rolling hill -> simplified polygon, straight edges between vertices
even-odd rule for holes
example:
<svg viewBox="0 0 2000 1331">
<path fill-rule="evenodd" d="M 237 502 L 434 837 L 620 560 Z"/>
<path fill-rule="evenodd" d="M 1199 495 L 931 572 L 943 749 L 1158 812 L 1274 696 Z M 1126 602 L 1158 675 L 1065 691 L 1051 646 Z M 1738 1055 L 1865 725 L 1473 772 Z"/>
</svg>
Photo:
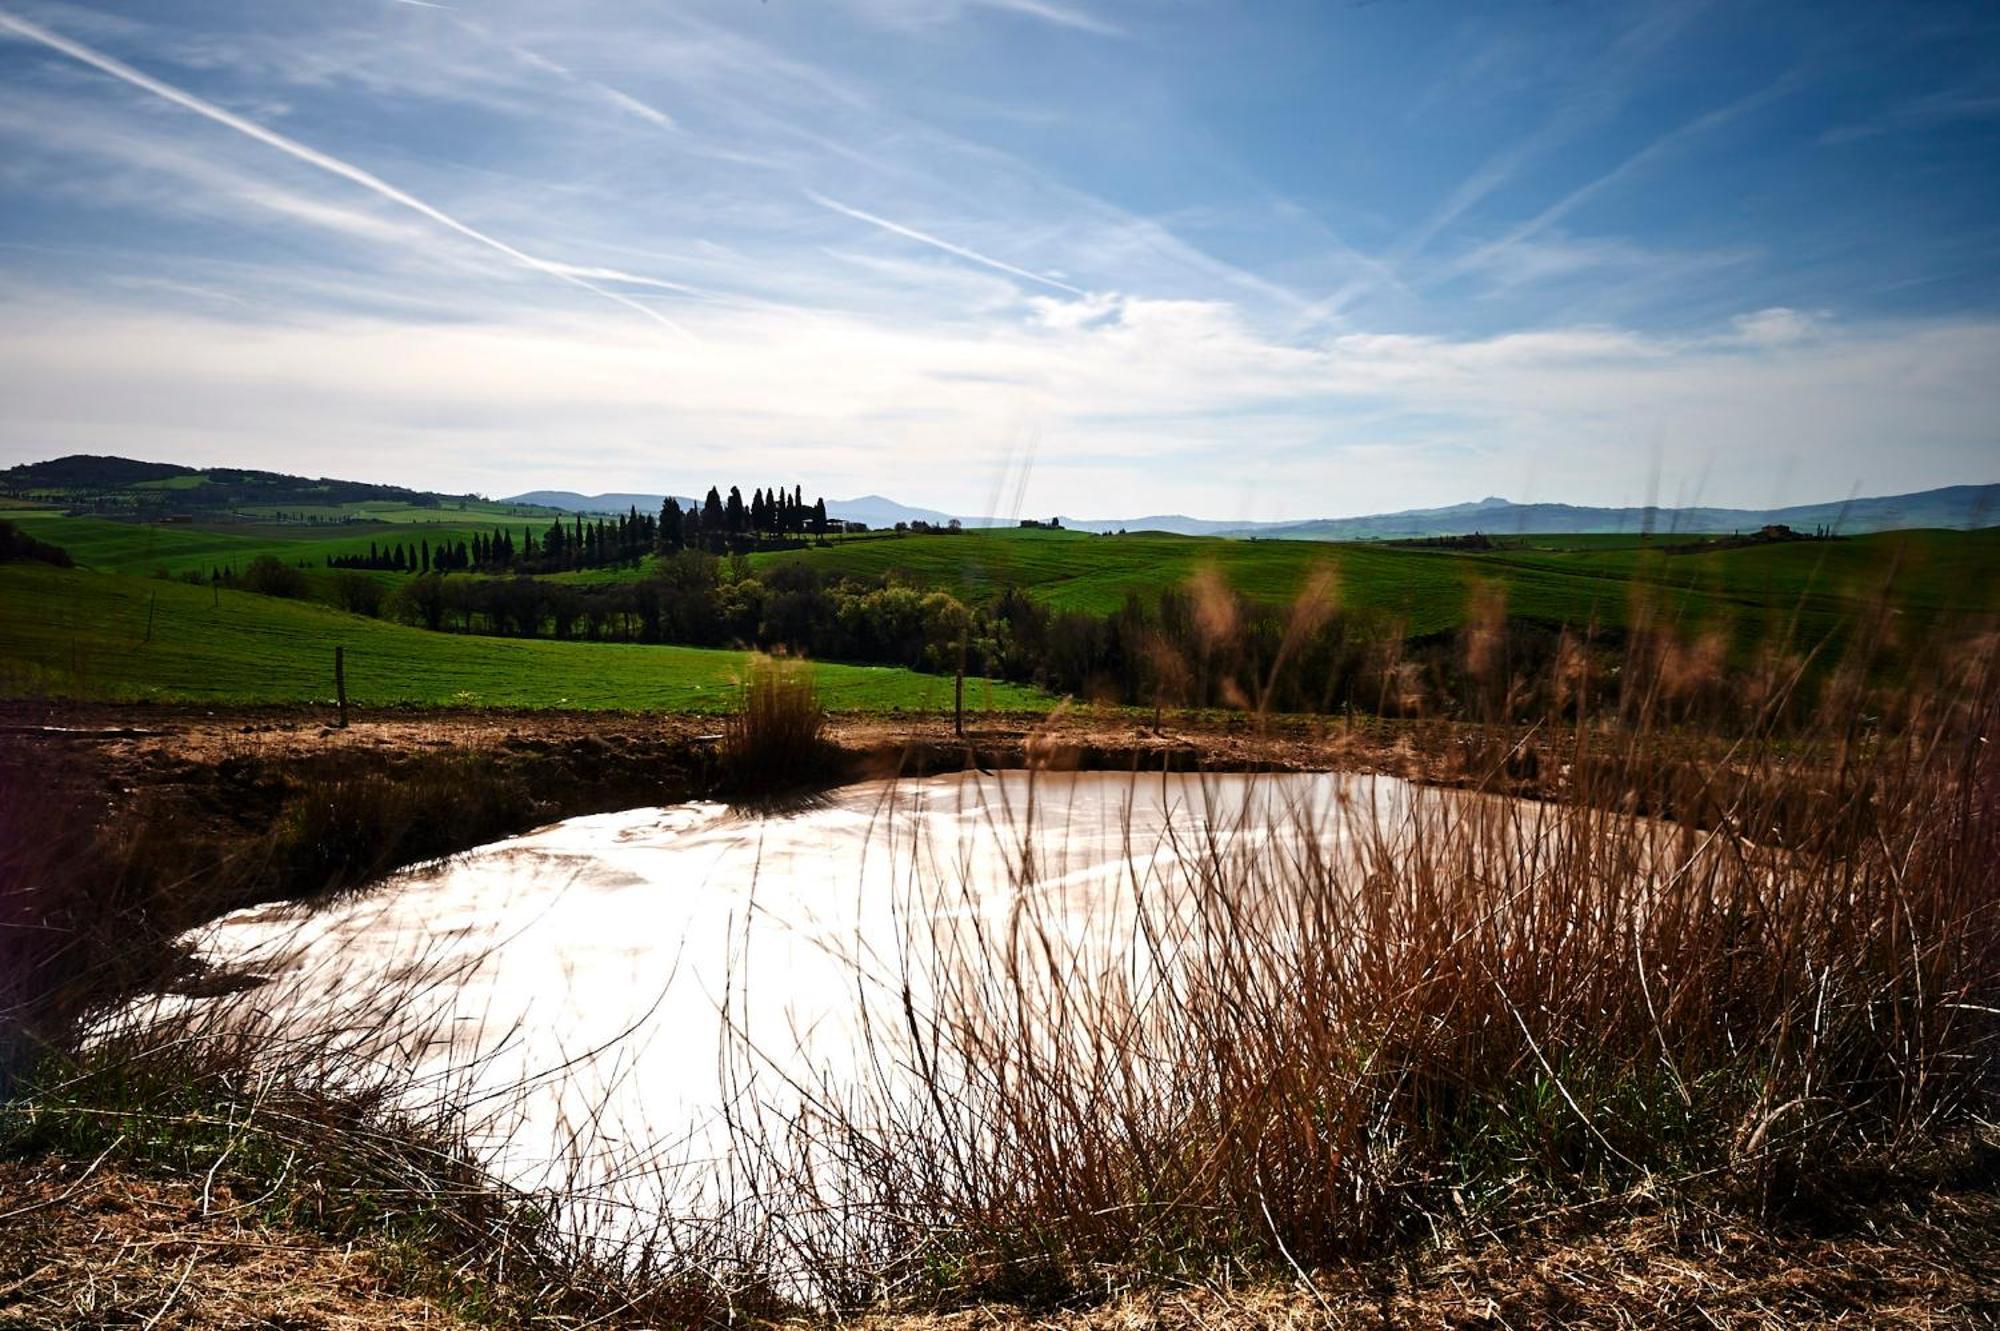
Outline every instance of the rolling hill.
<svg viewBox="0 0 2000 1331">
<path fill-rule="evenodd" d="M 747 653 L 694 647 L 479 637 L 432 632 L 293 601 L 173 581 L 19 563 L 0 567 L 0 697 L 272 703 L 324 702 L 332 696 L 332 648 L 345 647 L 348 691 L 356 704 L 395 705 L 721 711 L 736 707 Z M 951 703 L 952 679 L 892 667 L 812 663 L 813 683 L 828 706 L 836 709 L 935 708 Z M 1030 688 L 981 680 L 968 685 L 968 705 L 1038 711 L 1052 700 Z"/>
<path fill-rule="evenodd" d="M 1553 503 L 1519 504 L 1497 497 L 1445 507 L 1285 524 L 1255 524 L 1225 528 L 1219 534 L 1277 539 L 1341 540 L 1404 539 L 1479 533 L 1498 535 L 1572 533 L 1700 533 L 1752 531 L 1773 523 L 1804 530 L 1825 526 L 1847 535 L 1917 528 L 1968 530 L 2000 523 L 2000 484 L 1954 486 L 1908 494 L 1757 509 L 1710 507 L 1592 507 Z M 1066 521 L 1066 525 L 1099 531 L 1110 524 Z"/>
<path fill-rule="evenodd" d="M 1593 507 L 1550 502 L 1516 503 L 1497 496 L 1460 504 L 1347 517 L 1261 523 L 1165 514 L 1120 518 L 1060 518 L 1063 527 L 1082 532 L 1144 532 L 1277 540 L 1350 541 L 1416 539 L 1452 535 L 1728 533 L 1782 524 L 1805 531 L 1824 526 L 1847 535 L 1918 528 L 1968 530 L 2000 523 L 2000 483 L 1945 487 L 1912 493 L 1753 509 L 1701 506 Z M 228 468 L 204 468 L 115 457 L 74 455 L 0 470 L 0 493 L 106 516 L 152 518 L 174 515 L 267 519 L 276 511 L 315 521 L 440 520 L 478 522 L 489 518 L 546 516 L 554 512 L 613 514 L 658 511 L 665 493 L 534 490 L 496 500 L 377 484 Z M 949 513 L 870 494 L 826 503 L 829 517 L 885 529 L 899 522 L 1012 527 L 1015 520 Z M 698 501 L 676 494 L 684 508 Z"/>
</svg>

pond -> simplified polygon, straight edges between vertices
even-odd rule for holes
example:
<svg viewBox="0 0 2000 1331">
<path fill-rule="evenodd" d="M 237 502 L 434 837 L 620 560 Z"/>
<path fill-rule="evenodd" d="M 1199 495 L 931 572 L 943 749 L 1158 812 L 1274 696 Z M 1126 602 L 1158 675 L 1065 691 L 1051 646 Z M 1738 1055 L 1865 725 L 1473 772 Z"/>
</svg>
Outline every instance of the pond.
<svg viewBox="0 0 2000 1331">
<path fill-rule="evenodd" d="M 388 878 L 365 893 L 322 905 L 261 907 L 227 916 L 190 939 L 210 964 L 263 981 L 233 1001 L 243 1017 L 335 1043 L 427 1096 L 447 1095 L 474 1119 L 478 1147 L 499 1174 L 526 1187 L 587 1181 L 606 1211 L 701 1207 L 742 1189 L 746 1138 L 814 1099 L 836 1101 L 863 1086 L 878 1104 L 909 1089 L 913 1039 L 941 999 L 998 979 L 1044 995 L 1078 983 L 1142 987 L 1199 962 L 1151 965 L 1178 935 L 1172 925 L 1222 887 L 1255 898 L 1283 892 L 1286 880 L 1344 863 L 1360 872 L 1426 821 L 1500 816 L 1515 830 L 1539 826 L 1539 807 L 1363 776 L 1004 772 L 849 785 L 800 808 L 755 813 L 706 802 L 579 817 Z"/>
</svg>

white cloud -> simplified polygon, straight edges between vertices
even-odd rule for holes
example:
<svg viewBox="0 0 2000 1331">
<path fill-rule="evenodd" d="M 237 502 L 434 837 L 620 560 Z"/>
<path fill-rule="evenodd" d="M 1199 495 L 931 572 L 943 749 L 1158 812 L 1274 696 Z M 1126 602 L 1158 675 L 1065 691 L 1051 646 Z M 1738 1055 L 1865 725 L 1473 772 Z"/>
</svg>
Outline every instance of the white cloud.
<svg viewBox="0 0 2000 1331">
<path fill-rule="evenodd" d="M 426 325 L 347 318 L 284 327 L 212 317 L 20 301 L 0 311 L 0 453 L 22 458 L 58 451 L 134 452 L 503 492 L 553 481 L 610 488 L 686 487 L 752 459 L 834 493 L 865 489 L 970 512 L 990 502 L 992 465 L 1025 429 L 1042 440 L 1028 507 L 1106 512 L 1257 510 L 1244 516 L 1303 517 L 1387 507 L 1444 498 L 1520 492 L 1531 468 L 1550 499 L 1635 503 L 1634 479 L 1655 450 L 1689 468 L 1663 485 L 1701 488 L 1702 502 L 1763 503 L 1786 460 L 1808 461 L 1829 494 L 1986 479 L 1999 400 L 2000 326 L 1982 323 L 1823 329 L 1811 337 L 1772 337 L 1781 316 L 1758 311 L 1720 333 L 1665 339 L 1601 327 L 1465 340 L 1354 332 L 1296 346 L 1263 338 L 1227 303 L 1099 297 L 1048 301 L 978 326 L 921 329 L 849 315 L 715 305 L 694 306 L 700 343 L 671 352 L 616 316 Z M 1218 481 L 1255 470 L 1257 493 L 1219 499 Z M 1108 466 L 1127 469 L 1115 493 L 1078 489 Z"/>
<path fill-rule="evenodd" d="M 1772 307 L 1735 317 L 1733 324 L 1737 338 L 1746 343 L 1761 346 L 1776 346 L 1800 341 L 1818 333 L 1824 321 L 1822 317 L 1784 307 Z"/>
</svg>

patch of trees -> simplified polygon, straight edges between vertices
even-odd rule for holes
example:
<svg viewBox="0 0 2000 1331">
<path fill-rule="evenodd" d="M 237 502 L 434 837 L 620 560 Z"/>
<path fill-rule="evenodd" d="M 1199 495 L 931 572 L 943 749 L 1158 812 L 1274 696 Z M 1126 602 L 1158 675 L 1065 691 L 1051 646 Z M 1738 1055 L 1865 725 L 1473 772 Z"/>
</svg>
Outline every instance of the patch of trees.
<svg viewBox="0 0 2000 1331">
<path fill-rule="evenodd" d="M 666 498 L 657 521 L 658 545 L 662 554 L 694 549 L 716 555 L 801 547 L 808 539 L 822 540 L 830 529 L 823 497 L 807 505 L 800 487 L 755 489 L 747 504 L 738 487 L 732 486 L 726 498 L 713 485 L 700 505 L 683 510 L 675 498 Z"/>
<path fill-rule="evenodd" d="M 11 521 L 0 520 L 0 562 L 40 562 L 63 568 L 73 567 L 72 557 L 61 547 L 32 537 Z"/>
<path fill-rule="evenodd" d="M 823 659 L 901 666 L 917 670 L 1003 679 L 1094 700 L 1152 707 L 1336 711 L 1348 707 L 1390 714 L 1463 711 L 1487 704 L 1458 634 L 1407 644 L 1396 625 L 1363 616 L 1253 602 L 1221 587 L 1173 587 L 1107 615 L 1054 610 L 1011 586 L 971 604 L 945 591 L 886 579 L 826 573 L 795 560 L 752 574 L 745 563 L 683 548 L 640 579 L 588 586 L 523 576 L 481 579 L 420 575 L 398 586 L 383 611 L 404 622 L 440 631 L 522 637 L 760 648 Z M 1555 658 L 1554 635 L 1529 633 L 1510 636 L 1499 658 L 1481 660 L 1525 678 Z"/>
<path fill-rule="evenodd" d="M 747 503 L 736 486 L 725 497 L 713 486 L 702 503 L 684 510 L 676 499 L 668 497 L 657 515 L 640 513 L 635 507 L 620 517 L 588 519 L 581 514 L 556 518 L 546 528 L 522 527 L 518 538 L 506 527 L 433 547 L 427 537 L 413 542 L 370 543 L 367 553 L 326 557 L 330 569 L 421 574 L 460 572 L 525 575 L 637 566 L 647 555 L 698 551 L 720 556 L 796 548 L 824 538 L 830 527 L 823 498 L 806 504 L 801 487 L 756 489 Z"/>
<path fill-rule="evenodd" d="M 1690 554 L 1793 542 L 1839 540 L 1831 526 L 1816 525 L 1811 532 L 1798 531 L 1786 524 L 1769 524 L 1755 532 L 1745 533 L 1739 532 L 1727 537 L 1718 537 L 1663 546 L 1664 552 L 1670 554 Z"/>
<path fill-rule="evenodd" d="M 1403 538 L 1387 541 L 1383 544 L 1402 547 L 1431 548 L 1483 552 L 1503 548 L 1490 536 L 1480 531 L 1466 534 Z"/>
</svg>

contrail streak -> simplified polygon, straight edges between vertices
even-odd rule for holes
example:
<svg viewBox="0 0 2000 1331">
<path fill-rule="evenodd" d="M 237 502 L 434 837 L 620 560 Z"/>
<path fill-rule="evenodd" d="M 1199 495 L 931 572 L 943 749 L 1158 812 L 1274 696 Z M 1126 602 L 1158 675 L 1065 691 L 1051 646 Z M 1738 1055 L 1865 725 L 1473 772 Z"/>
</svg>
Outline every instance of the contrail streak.
<svg viewBox="0 0 2000 1331">
<path fill-rule="evenodd" d="M 1088 293 L 1072 285 L 996 259 L 884 218 L 847 205 L 812 191 L 807 191 L 808 198 L 822 207 L 951 254 L 977 264 L 1080 297 L 1086 297 Z"/>
<path fill-rule="evenodd" d="M 684 337 L 694 337 L 685 328 L 647 306 L 576 275 L 567 266 L 538 258 L 471 226 L 361 168 L 295 140 L 140 71 L 90 47 L 0 10 L 0 29 L 6 29 L 340 178 L 353 182 L 460 235 L 497 252 L 523 266 L 630 309 Z"/>
</svg>

